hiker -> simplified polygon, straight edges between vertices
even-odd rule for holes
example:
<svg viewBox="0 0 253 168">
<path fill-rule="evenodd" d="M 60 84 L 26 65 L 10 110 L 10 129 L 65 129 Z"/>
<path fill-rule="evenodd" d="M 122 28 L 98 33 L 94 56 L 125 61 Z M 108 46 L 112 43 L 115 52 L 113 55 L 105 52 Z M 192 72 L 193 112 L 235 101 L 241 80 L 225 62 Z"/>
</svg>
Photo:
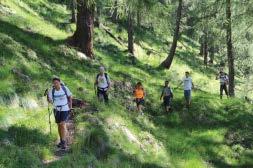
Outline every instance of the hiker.
<svg viewBox="0 0 253 168">
<path fill-rule="evenodd" d="M 111 83 L 109 75 L 106 72 L 105 74 L 105 69 L 102 65 L 99 69 L 99 73 L 96 77 L 96 79 L 94 85 L 95 92 L 97 96 L 100 101 L 103 100 L 106 102 L 104 103 L 108 103 L 109 99 L 108 94 L 108 92 L 111 86 Z"/>
<path fill-rule="evenodd" d="M 165 109 L 165 110 L 168 114 L 171 110 L 171 101 L 173 98 L 173 94 L 172 90 L 169 85 L 169 81 L 165 81 L 165 84 L 161 94 L 160 100 L 164 99 L 163 100 L 163 102 Z"/>
<path fill-rule="evenodd" d="M 139 114 L 143 115 L 144 114 L 142 109 L 143 109 L 144 104 L 144 100 L 145 94 L 143 86 L 141 82 L 139 82 L 136 84 L 133 94 L 134 92 L 135 101 L 137 108 L 137 112 L 138 110 Z"/>
<path fill-rule="evenodd" d="M 54 112 L 55 120 L 58 126 L 58 132 L 60 137 L 60 141 L 57 147 L 62 149 L 65 150 L 66 148 L 66 133 L 67 135 L 66 122 L 68 118 L 69 114 L 69 113 L 72 109 L 72 94 L 68 88 L 62 83 L 61 82 L 60 78 L 56 77 L 52 79 L 53 86 L 48 93 L 48 101 L 53 104 L 54 108 Z"/>
<path fill-rule="evenodd" d="M 223 92 L 224 90 L 227 97 L 228 98 L 229 98 L 227 86 L 229 82 L 228 75 L 222 70 L 217 74 L 216 79 L 217 81 L 219 78 L 220 82 L 220 98 L 221 100 L 223 96 Z"/>
<path fill-rule="evenodd" d="M 190 109 L 189 108 L 191 104 L 191 92 L 194 87 L 194 85 L 192 81 L 192 77 L 191 79 L 190 74 L 187 70 L 185 73 L 185 77 L 182 80 L 181 85 L 183 82 L 184 90 L 184 96 L 186 104 L 186 108 Z"/>
</svg>

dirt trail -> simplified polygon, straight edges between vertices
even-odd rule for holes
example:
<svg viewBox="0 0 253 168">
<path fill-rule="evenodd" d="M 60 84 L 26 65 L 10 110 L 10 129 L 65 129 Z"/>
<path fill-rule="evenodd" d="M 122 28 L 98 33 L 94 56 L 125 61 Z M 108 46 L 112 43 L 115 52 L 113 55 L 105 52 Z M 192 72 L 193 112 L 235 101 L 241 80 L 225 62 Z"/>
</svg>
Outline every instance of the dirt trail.
<svg viewBox="0 0 253 168">
<path fill-rule="evenodd" d="M 72 114 L 71 114 L 67 122 L 66 123 L 67 128 L 68 132 L 66 136 L 67 145 L 67 149 L 65 150 L 57 149 L 56 147 L 56 150 L 55 150 L 53 158 L 49 160 L 43 160 L 43 164 L 46 165 L 50 164 L 51 163 L 59 160 L 68 153 L 70 152 L 70 147 L 73 142 L 74 139 L 75 129 L 74 115 Z"/>
</svg>

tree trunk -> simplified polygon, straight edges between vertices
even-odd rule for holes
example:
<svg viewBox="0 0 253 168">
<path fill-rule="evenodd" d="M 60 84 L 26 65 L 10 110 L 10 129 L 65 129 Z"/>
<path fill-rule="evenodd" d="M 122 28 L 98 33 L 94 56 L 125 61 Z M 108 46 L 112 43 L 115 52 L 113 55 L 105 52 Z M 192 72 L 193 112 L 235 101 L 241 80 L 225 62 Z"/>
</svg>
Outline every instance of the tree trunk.
<svg viewBox="0 0 253 168">
<path fill-rule="evenodd" d="M 215 49 L 213 45 L 210 47 L 209 56 L 210 60 L 209 63 L 212 64 L 214 63 L 214 61 Z"/>
<path fill-rule="evenodd" d="M 207 66 L 208 62 L 208 36 L 206 31 L 205 30 L 204 40 L 204 44 L 203 48 L 204 52 L 203 51 L 204 59 L 204 65 Z"/>
<path fill-rule="evenodd" d="M 93 38 L 94 18 L 94 6 L 87 6 L 86 0 L 78 0 L 77 3 L 78 3 L 77 8 L 77 17 L 76 30 L 70 41 L 70 44 L 78 48 L 81 52 L 85 53 L 87 57 L 93 58 Z"/>
<path fill-rule="evenodd" d="M 235 74 L 234 65 L 233 46 L 232 41 L 232 30 L 231 9 L 231 2 L 230 0 L 226 0 L 226 11 L 227 27 L 226 26 L 227 32 L 226 38 L 227 42 L 227 55 L 228 59 L 229 75 L 229 95 L 233 97 L 235 96 L 234 87 L 235 89 L 234 78 Z"/>
<path fill-rule="evenodd" d="M 70 19 L 71 23 L 76 23 L 76 8 L 77 4 L 76 0 L 72 0 L 71 3 L 71 21 Z"/>
<path fill-rule="evenodd" d="M 112 20 L 115 24 L 118 20 L 118 0 L 115 0 L 114 3 L 114 9 L 112 15 Z"/>
<path fill-rule="evenodd" d="M 179 2 L 177 10 L 176 23 L 176 27 L 174 31 L 173 41 L 172 43 L 168 57 L 162 62 L 160 66 L 168 69 L 170 68 L 176 51 L 177 46 L 177 42 L 179 38 L 180 30 L 180 26 L 182 11 L 182 4 L 183 4 L 182 0 L 179 0 Z"/>
<path fill-rule="evenodd" d="M 141 9 L 137 10 L 137 26 L 140 27 L 141 25 L 141 10 L 139 10 Z"/>
<path fill-rule="evenodd" d="M 96 10 L 95 21 L 94 25 L 95 23 L 95 26 L 99 28 L 100 26 L 100 20 L 101 10 L 101 6 L 99 5 L 97 5 Z"/>
<path fill-rule="evenodd" d="M 132 54 L 133 56 L 134 54 L 134 36 L 133 38 L 134 34 L 133 25 L 132 12 L 129 11 L 128 14 L 128 52 Z"/>
<path fill-rule="evenodd" d="M 204 38 L 203 34 L 200 38 L 199 43 L 200 41 L 199 55 L 202 56 L 204 55 Z"/>
</svg>

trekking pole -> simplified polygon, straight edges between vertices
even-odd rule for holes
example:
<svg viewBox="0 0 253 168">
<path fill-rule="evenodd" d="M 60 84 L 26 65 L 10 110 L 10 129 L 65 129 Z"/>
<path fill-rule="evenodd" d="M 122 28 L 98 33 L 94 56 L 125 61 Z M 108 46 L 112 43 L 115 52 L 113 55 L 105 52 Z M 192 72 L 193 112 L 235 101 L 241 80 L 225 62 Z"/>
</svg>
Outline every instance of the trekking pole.
<svg viewBox="0 0 253 168">
<path fill-rule="evenodd" d="M 49 122 L 50 134 L 52 134 L 52 130 L 51 119 L 51 113 L 49 105 L 49 102 L 48 104 L 48 110 Z"/>
<path fill-rule="evenodd" d="M 46 89 L 44 93 L 44 97 L 45 95 L 47 97 L 48 107 L 48 118 L 49 122 L 48 120 L 50 129 L 50 134 L 52 134 L 52 130 L 51 119 L 51 114 L 50 105 L 48 99 L 48 89 Z"/>
</svg>

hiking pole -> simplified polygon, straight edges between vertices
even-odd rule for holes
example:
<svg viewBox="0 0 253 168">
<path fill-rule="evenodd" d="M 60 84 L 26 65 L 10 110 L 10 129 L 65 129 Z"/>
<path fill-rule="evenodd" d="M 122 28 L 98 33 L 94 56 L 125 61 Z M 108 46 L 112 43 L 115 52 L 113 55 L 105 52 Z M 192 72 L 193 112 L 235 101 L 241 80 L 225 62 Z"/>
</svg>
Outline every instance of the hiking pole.
<svg viewBox="0 0 253 168">
<path fill-rule="evenodd" d="M 51 117 L 51 113 L 49 105 L 49 101 L 48 103 L 48 110 L 49 122 L 50 134 L 52 134 L 52 130 Z"/>
<path fill-rule="evenodd" d="M 46 89 L 44 93 L 44 96 L 47 96 L 48 108 L 48 116 L 49 122 L 48 120 L 50 129 L 50 134 L 52 134 L 52 130 L 51 119 L 51 113 L 50 106 L 48 98 L 48 89 Z"/>
</svg>

